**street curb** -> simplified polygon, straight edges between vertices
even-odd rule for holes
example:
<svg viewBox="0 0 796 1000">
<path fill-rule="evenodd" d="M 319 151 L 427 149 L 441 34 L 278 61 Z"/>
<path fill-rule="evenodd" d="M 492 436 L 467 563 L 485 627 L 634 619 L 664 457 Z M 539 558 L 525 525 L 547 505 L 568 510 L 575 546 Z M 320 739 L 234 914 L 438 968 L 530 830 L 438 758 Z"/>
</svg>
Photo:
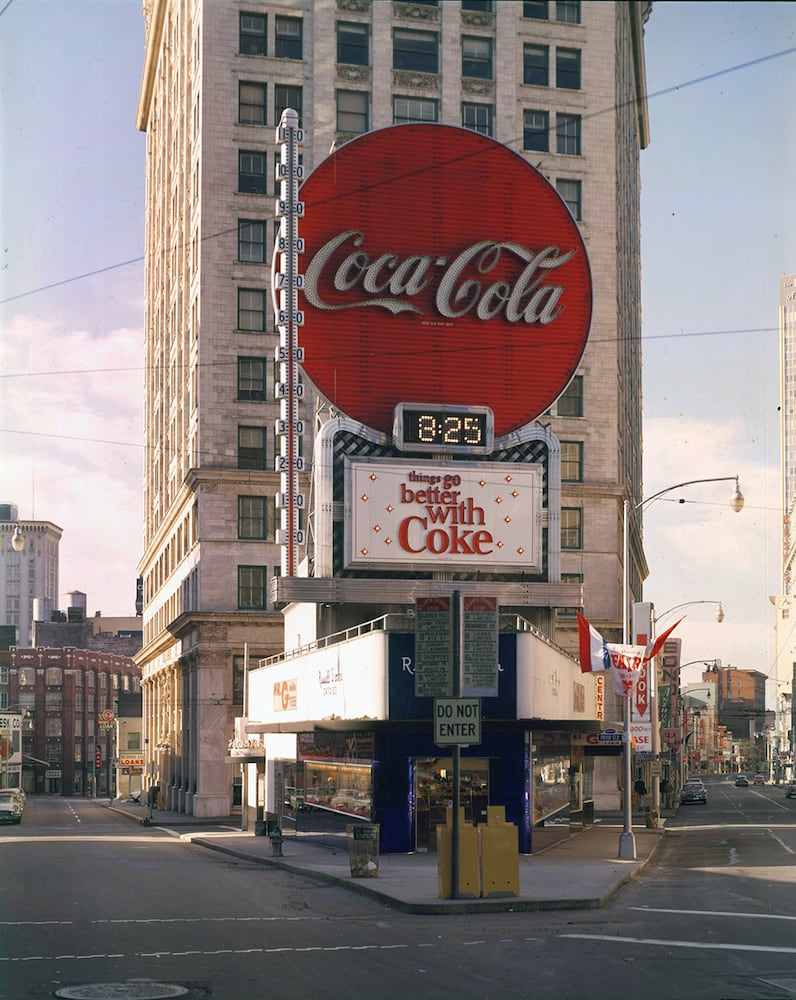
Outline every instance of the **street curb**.
<svg viewBox="0 0 796 1000">
<path fill-rule="evenodd" d="M 618 877 L 614 885 L 600 897 L 563 900 L 533 900 L 514 897 L 487 898 L 414 902 L 400 899 L 380 889 L 367 880 L 343 878 L 311 867 L 294 865 L 284 858 L 268 858 L 250 854 L 200 837 L 186 836 L 182 837 L 186 842 L 242 860 L 277 868 L 344 888 L 349 891 L 371 898 L 401 912 L 434 914 L 536 912 L 570 910 L 598 909 L 606 905 L 619 889 L 636 877 L 646 866 L 656 852 L 664 836 L 665 830 L 658 838 L 648 857 L 639 861 L 637 867 Z"/>
<path fill-rule="evenodd" d="M 621 888 L 637 876 L 655 855 L 668 830 L 664 827 L 655 831 L 655 843 L 647 857 L 637 861 L 635 868 L 618 875 L 613 885 L 599 897 L 575 899 L 538 900 L 516 897 L 478 898 L 451 900 L 440 899 L 421 902 L 401 899 L 379 888 L 375 880 L 346 878 L 306 865 L 291 864 L 289 857 L 269 857 L 226 846 L 221 842 L 174 829 L 180 824 L 150 825 L 188 844 L 251 863 L 283 870 L 293 874 L 313 879 L 328 885 L 333 885 L 374 900 L 401 912 L 433 915 L 487 913 L 534 912 L 599 909 L 606 905 Z M 133 822 L 142 824 L 142 820 L 108 804 L 110 810 L 128 818 Z"/>
</svg>

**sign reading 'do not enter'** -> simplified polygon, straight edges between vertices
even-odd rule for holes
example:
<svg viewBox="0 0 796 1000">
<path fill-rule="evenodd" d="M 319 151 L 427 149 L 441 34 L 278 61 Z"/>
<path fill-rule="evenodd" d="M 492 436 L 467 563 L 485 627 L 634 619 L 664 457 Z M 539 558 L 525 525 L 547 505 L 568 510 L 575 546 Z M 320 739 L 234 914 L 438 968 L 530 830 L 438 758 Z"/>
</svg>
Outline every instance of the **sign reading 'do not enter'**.
<svg viewBox="0 0 796 1000">
<path fill-rule="evenodd" d="M 481 719 L 480 698 L 434 698 L 434 741 L 437 746 L 454 745 L 476 745 L 481 743 Z"/>
</svg>

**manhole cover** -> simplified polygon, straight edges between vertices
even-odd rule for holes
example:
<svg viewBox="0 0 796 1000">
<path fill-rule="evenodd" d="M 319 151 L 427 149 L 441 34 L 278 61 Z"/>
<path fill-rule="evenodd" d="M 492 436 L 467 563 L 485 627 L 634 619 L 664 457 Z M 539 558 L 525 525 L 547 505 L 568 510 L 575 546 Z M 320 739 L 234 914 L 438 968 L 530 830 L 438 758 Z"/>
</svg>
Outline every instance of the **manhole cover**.
<svg viewBox="0 0 796 1000">
<path fill-rule="evenodd" d="M 120 983 L 96 983 L 67 987 L 56 991 L 55 996 L 67 1000 L 165 1000 L 169 998 L 185 996 L 188 992 L 185 987 L 146 980 L 134 980 Z"/>
</svg>

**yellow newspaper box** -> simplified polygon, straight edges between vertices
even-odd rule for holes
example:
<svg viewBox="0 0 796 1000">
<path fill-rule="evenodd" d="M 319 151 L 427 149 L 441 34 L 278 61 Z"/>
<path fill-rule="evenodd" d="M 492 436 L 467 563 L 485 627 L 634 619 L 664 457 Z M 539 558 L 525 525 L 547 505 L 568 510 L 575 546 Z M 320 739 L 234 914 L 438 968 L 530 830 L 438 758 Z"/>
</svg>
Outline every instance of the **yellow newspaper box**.
<svg viewBox="0 0 796 1000">
<path fill-rule="evenodd" d="M 487 823 L 478 826 L 481 870 L 481 893 L 482 897 L 499 896 L 519 896 L 519 866 L 518 831 L 516 825 L 505 823 L 505 808 L 501 806 L 488 806 L 487 811 Z"/>
<path fill-rule="evenodd" d="M 460 808 L 459 833 L 458 898 L 477 898 L 480 894 L 478 848 L 478 833 L 475 827 L 464 821 L 464 809 Z M 453 807 L 448 807 L 446 826 L 437 826 L 438 873 L 439 897 L 443 899 L 453 898 Z"/>
</svg>

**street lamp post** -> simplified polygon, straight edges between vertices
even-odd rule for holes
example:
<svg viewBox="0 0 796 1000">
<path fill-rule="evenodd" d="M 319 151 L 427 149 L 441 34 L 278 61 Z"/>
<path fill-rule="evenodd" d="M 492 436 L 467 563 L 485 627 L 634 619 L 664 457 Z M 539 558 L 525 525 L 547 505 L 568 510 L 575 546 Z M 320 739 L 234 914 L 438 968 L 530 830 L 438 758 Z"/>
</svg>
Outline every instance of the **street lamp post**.
<svg viewBox="0 0 796 1000">
<path fill-rule="evenodd" d="M 744 504 L 744 498 L 739 488 L 738 476 L 715 477 L 685 481 L 663 489 L 631 506 L 628 498 L 623 501 L 623 642 L 626 646 L 629 642 L 629 515 L 638 513 L 643 507 L 662 496 L 681 488 L 694 485 L 718 482 L 734 481 L 735 488 L 730 500 L 731 509 L 736 513 L 742 511 Z M 623 760 L 624 786 L 623 828 L 619 844 L 619 859 L 636 859 L 635 839 L 632 829 L 632 770 L 630 736 L 630 697 L 624 697 L 623 721 L 624 725 Z M 659 785 L 655 775 L 653 781 L 653 788 L 657 785 L 659 798 Z M 655 745 L 651 743 L 651 750 L 654 757 Z M 652 733 L 656 733 L 656 728 L 653 724 Z"/>
<path fill-rule="evenodd" d="M 144 788 L 143 792 L 144 796 L 144 812 L 143 825 L 147 826 L 151 824 L 151 792 L 152 780 L 151 769 L 152 765 L 150 760 L 149 751 L 149 739 L 147 736 L 144 741 L 145 745 L 145 758 Z"/>
</svg>

